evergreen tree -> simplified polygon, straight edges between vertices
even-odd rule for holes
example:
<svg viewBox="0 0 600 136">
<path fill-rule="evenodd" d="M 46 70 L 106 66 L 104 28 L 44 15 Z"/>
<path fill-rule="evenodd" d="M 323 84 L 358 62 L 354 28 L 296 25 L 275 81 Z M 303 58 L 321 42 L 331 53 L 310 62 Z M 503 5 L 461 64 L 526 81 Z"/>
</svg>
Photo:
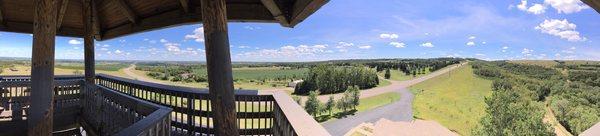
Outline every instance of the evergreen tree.
<svg viewBox="0 0 600 136">
<path fill-rule="evenodd" d="M 390 69 L 388 69 L 386 70 L 384 75 L 385 79 L 390 79 L 391 76 Z"/>
</svg>

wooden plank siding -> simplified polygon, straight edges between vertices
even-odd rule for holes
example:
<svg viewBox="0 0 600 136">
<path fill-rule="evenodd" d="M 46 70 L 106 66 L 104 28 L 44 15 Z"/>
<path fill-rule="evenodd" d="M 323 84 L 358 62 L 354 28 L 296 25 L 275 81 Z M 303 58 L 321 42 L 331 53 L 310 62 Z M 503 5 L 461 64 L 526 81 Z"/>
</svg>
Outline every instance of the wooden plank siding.
<svg viewBox="0 0 600 136">
<path fill-rule="evenodd" d="M 95 0 L 93 4 L 96 16 L 94 16 L 95 20 L 95 38 L 98 40 L 105 40 L 136 33 L 176 26 L 188 24 L 197 24 L 202 22 L 201 15 L 201 5 L 199 0 Z M 229 22 L 262 22 L 279 23 L 286 27 L 293 27 L 305 19 L 323 5 L 329 0 L 267 0 L 264 5 L 261 0 L 226 0 L 227 14 Z M 34 9 L 33 0 L 2 0 L 0 3 L 0 31 L 24 33 L 32 33 Z M 57 22 L 58 31 L 55 33 L 60 36 L 77 37 L 84 37 L 83 31 L 84 27 L 82 12 L 83 1 L 79 0 L 57 0 L 58 18 L 61 20 Z M 284 16 L 279 15 L 275 7 L 276 5 Z"/>
</svg>

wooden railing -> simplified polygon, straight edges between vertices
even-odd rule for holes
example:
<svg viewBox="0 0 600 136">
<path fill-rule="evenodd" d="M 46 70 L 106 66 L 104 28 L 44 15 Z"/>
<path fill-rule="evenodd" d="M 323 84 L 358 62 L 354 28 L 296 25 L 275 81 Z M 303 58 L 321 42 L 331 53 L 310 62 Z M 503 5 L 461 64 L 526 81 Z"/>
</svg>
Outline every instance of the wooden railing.
<svg viewBox="0 0 600 136">
<path fill-rule="evenodd" d="M 211 112 L 210 97 L 207 89 L 200 89 L 172 86 L 127 79 L 103 74 L 99 74 L 96 78 L 96 84 L 112 89 L 124 94 L 149 101 L 154 103 L 172 108 L 173 112 L 170 117 L 173 131 L 177 134 L 194 135 L 210 135 L 214 134 L 213 124 L 212 119 L 216 113 Z M 286 94 L 282 92 L 271 94 L 261 94 L 257 91 L 245 90 L 236 90 L 235 102 L 240 135 L 274 135 L 278 136 L 315 135 L 329 135 L 325 129 L 310 116 Z"/>
<path fill-rule="evenodd" d="M 102 86 L 92 85 L 86 85 L 82 92 L 82 115 L 84 122 L 84 128 L 90 129 L 95 133 L 103 135 L 121 135 L 125 136 L 136 135 L 153 135 L 166 136 L 170 135 L 170 128 L 171 126 L 169 116 L 172 109 L 158 105 L 123 94 Z"/>
<path fill-rule="evenodd" d="M 4 124 L 0 124 L 0 135 L 7 134 L 12 134 L 17 135 L 25 133 L 27 126 L 26 116 L 28 112 L 28 108 L 30 104 L 31 82 L 27 80 L 23 80 L 24 78 L 18 78 L 21 80 L 0 80 L 0 113 L 2 113 L 0 120 Z M 77 115 L 80 110 L 79 101 L 79 95 L 81 86 L 80 84 L 80 80 L 55 80 L 54 97 L 55 101 L 54 102 L 54 130 L 62 130 L 72 128 L 77 121 Z M 10 130 L 10 133 L 1 133 L 9 131 L 1 131 L 2 130 Z"/>
<path fill-rule="evenodd" d="M 121 135 L 125 136 L 134 135 L 170 135 L 171 131 L 170 116 L 172 109 L 126 95 L 105 87 L 98 86 L 94 84 L 85 85 L 81 77 L 70 76 L 55 78 L 54 111 L 54 131 L 61 131 L 77 127 L 77 124 L 81 124 L 88 134 L 113 135 Z M 0 118 L 0 135 L 21 135 L 25 133 L 27 127 L 25 115 L 27 114 L 27 108 L 30 104 L 29 99 L 31 82 L 28 77 L 18 76 L 0 77 L 0 98 L 1 106 L 3 111 L 13 111 L 4 119 Z"/>
</svg>

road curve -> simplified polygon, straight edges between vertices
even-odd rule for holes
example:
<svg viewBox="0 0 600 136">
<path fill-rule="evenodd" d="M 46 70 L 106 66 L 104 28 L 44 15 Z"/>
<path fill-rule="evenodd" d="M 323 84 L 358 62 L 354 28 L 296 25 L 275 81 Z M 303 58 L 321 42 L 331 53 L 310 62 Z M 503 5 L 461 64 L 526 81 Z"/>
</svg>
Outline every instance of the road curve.
<svg viewBox="0 0 600 136">
<path fill-rule="evenodd" d="M 391 85 L 383 87 L 365 90 L 361 91 L 361 98 L 365 97 L 369 97 L 388 92 L 398 92 L 401 96 L 400 100 L 390 104 L 368 111 L 358 113 L 354 115 L 350 115 L 344 118 L 330 121 L 321 124 L 329 131 L 329 133 L 335 136 L 341 136 L 353 128 L 364 122 L 369 122 L 373 123 L 381 118 L 385 118 L 392 121 L 409 121 L 413 120 L 412 102 L 414 98 L 414 95 L 407 88 L 413 85 L 422 82 L 431 78 L 445 74 L 452 70 L 464 65 L 465 63 L 456 64 L 429 74 L 425 76 L 410 80 L 404 81 L 390 81 L 393 83 Z M 322 102 L 324 97 L 327 101 L 329 95 L 325 96 L 319 96 L 319 98 Z M 333 94 L 337 98 L 339 94 Z"/>
</svg>

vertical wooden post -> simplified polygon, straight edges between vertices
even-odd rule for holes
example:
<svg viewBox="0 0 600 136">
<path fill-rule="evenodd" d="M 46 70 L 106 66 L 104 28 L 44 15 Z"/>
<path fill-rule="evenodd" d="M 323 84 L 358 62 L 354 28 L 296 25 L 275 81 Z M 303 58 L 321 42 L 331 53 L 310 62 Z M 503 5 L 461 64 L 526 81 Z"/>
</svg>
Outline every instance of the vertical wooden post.
<svg viewBox="0 0 600 136">
<path fill-rule="evenodd" d="M 201 0 L 202 20 L 203 20 L 205 43 L 207 63 L 210 97 L 214 123 L 214 127 L 216 130 L 216 135 L 223 136 L 230 136 L 239 135 L 235 109 L 235 102 L 230 51 L 230 47 L 228 39 L 227 25 L 226 2 L 225 0 Z"/>
<path fill-rule="evenodd" d="M 95 64 L 94 43 L 94 35 L 92 18 L 92 8 L 91 4 L 93 4 L 92 0 L 83 0 L 83 11 L 84 33 L 84 50 L 85 72 L 85 79 L 86 83 L 90 84 L 94 84 L 95 72 Z"/>
<path fill-rule="evenodd" d="M 58 2 L 54 0 L 34 0 L 34 10 L 33 37 L 32 60 L 31 80 L 32 80 L 31 88 L 32 90 L 30 96 L 31 105 L 28 114 L 28 135 L 33 136 L 48 136 L 52 134 L 53 117 L 54 71 L 55 45 L 56 26 L 57 18 L 57 8 Z"/>
</svg>

